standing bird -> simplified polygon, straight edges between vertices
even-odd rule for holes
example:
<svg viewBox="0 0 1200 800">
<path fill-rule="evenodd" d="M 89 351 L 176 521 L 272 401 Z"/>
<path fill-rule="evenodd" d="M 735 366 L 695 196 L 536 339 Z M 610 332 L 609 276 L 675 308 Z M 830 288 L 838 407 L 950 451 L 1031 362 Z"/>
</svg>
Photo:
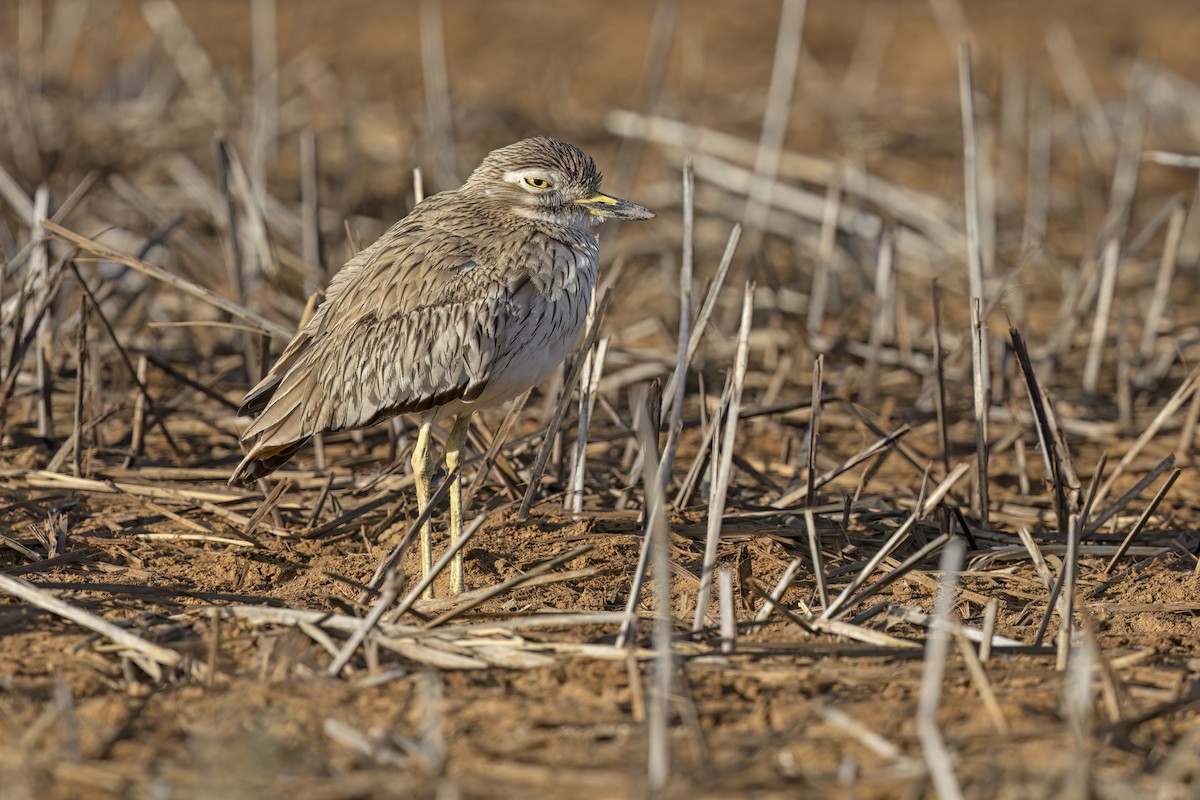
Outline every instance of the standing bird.
<svg viewBox="0 0 1200 800">
<path fill-rule="evenodd" d="M 535 137 L 492 151 L 461 187 L 428 197 L 370 246 L 353 256 L 332 279 L 322 305 L 290 342 L 266 377 L 246 395 L 238 414 L 257 416 L 241 437 L 252 444 L 229 483 L 247 485 L 281 467 L 315 434 L 364 427 L 399 414 L 418 414 L 421 426 L 411 460 L 420 510 L 429 503 L 432 466 L 429 449 L 431 427 L 442 418 L 456 417 L 446 443 L 446 469 L 456 468 L 473 412 L 505 401 L 544 381 L 569 353 L 581 333 L 597 277 L 599 248 L 591 227 L 606 219 L 639 220 L 655 216 L 649 209 L 599 192 L 600 176 L 592 159 L 578 148 L 551 138 Z M 455 543 L 462 532 L 461 488 L 456 477 L 450 492 L 450 538 Z M 422 566 L 426 575 L 432 567 L 432 535 L 428 521 L 421 531 Z M 464 587 L 461 552 L 451 565 L 450 592 L 459 593 Z"/>
</svg>

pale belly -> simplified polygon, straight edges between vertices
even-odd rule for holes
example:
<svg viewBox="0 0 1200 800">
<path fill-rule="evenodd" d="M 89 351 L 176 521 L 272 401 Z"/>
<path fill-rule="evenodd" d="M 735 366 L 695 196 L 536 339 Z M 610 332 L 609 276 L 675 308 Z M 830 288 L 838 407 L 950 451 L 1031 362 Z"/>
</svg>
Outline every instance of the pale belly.
<svg viewBox="0 0 1200 800">
<path fill-rule="evenodd" d="M 589 289 L 567 300 L 562 300 L 557 308 L 548 308 L 541 325 L 527 322 L 511 332 L 511 337 L 491 376 L 483 393 L 473 402 L 455 401 L 439 408 L 435 417 L 442 418 L 468 410 L 473 410 L 499 405 L 546 381 L 571 352 L 582 335 L 591 293 Z"/>
</svg>

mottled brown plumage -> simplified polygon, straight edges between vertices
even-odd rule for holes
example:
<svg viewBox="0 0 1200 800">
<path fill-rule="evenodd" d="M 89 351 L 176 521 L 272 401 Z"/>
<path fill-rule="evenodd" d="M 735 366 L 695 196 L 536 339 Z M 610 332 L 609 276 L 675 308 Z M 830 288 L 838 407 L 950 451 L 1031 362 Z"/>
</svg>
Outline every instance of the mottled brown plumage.
<svg viewBox="0 0 1200 800">
<path fill-rule="evenodd" d="M 356 255 L 333 277 L 322 305 L 288 345 L 265 379 L 247 394 L 240 413 L 257 415 L 242 437 L 253 443 L 230 482 L 248 484 L 282 466 L 316 433 L 363 427 L 401 413 L 421 414 L 421 433 L 413 458 L 420 504 L 428 499 L 428 430 L 434 421 L 452 414 L 457 416 L 447 444 L 447 462 L 456 461 L 473 410 L 502 402 L 543 381 L 569 352 L 580 334 L 597 276 L 598 242 L 588 228 L 605 218 L 644 219 L 654 216 L 645 208 L 599 193 L 600 176 L 591 158 L 570 144 L 539 136 L 491 152 L 461 188 L 428 197 L 373 244 Z M 451 491 L 452 536 L 462 527 L 456 491 Z M 426 533 L 422 554 L 427 568 L 430 560 Z M 461 570 L 452 579 L 452 588 L 461 586 Z"/>
</svg>

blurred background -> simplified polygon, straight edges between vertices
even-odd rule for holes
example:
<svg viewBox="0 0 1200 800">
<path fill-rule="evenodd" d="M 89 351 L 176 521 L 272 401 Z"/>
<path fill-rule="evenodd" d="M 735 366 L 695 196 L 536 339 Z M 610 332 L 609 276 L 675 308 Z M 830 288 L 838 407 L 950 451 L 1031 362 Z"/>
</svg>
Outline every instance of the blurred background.
<svg viewBox="0 0 1200 800">
<path fill-rule="evenodd" d="M 747 574 L 772 587 L 784 570 L 797 579 L 785 602 L 816 609 L 805 544 L 806 477 L 830 475 L 818 520 L 839 582 L 942 480 L 982 544 L 971 556 L 1019 559 L 971 564 L 970 614 L 1003 595 L 998 632 L 1039 643 L 1055 603 L 1013 531 L 1030 527 L 1056 566 L 1065 550 L 1064 504 L 1120 457 L 1098 494 L 1127 492 L 1105 506 L 1105 547 L 1127 528 L 1146 571 L 1111 573 L 1092 550 L 1079 580 L 1100 592 L 1085 626 L 1104 674 L 1120 669 L 1124 709 L 1078 712 L 1051 659 L 1002 662 L 992 673 L 1014 728 L 990 727 L 962 669 L 947 678 L 957 755 L 982 796 L 1069 796 L 1058 778 L 1097 759 L 1096 795 L 1194 796 L 1195 703 L 1195 480 L 1181 480 L 1155 518 L 1137 493 L 1196 453 L 1200 259 L 1200 17 L 1196 0 L 421 0 L 0 0 L 0 516 L 5 572 L 40 574 L 130 628 L 171 623 L 163 641 L 212 659 L 208 684 L 141 682 L 121 649 L 65 646 L 62 625 L 10 604 L 0 625 L 0 695 L 15 721 L 0 731 L 0 794 L 26 780 L 14 797 L 62 797 L 170 794 L 158 771 L 186 785 L 263 785 L 262 797 L 445 795 L 443 742 L 468 796 L 623 796 L 645 753 L 637 665 L 565 658 L 544 669 L 446 672 L 443 737 L 440 686 L 407 653 L 381 681 L 311 682 L 326 654 L 306 638 L 278 639 L 250 623 L 223 635 L 200 602 L 263 602 L 361 613 L 359 590 L 411 511 L 404 423 L 330 437 L 300 454 L 269 496 L 223 485 L 241 454 L 236 406 L 337 269 L 429 193 L 457 186 L 487 151 L 536 133 L 572 141 L 596 157 L 609 191 L 657 210 L 654 222 L 602 228 L 602 281 L 614 287 L 590 432 L 571 408 L 557 437 L 544 435 L 560 394 L 557 376 L 504 424 L 497 408 L 475 425 L 475 451 L 506 435 L 497 468 L 477 470 L 475 510 L 494 517 L 471 544 L 469 584 L 488 587 L 584 540 L 597 545 L 587 578 L 492 599 L 482 614 L 622 609 L 638 559 L 640 495 L 633 398 L 676 366 L 686 162 L 695 166 L 695 308 L 699 307 L 739 224 L 741 237 L 688 377 L 673 518 L 674 597 L 682 608 L 694 599 L 703 536 L 729 522 L 721 559 Z M 676 731 L 704 729 L 713 748 L 685 746 L 681 783 L 721 779 L 712 796 L 783 788 L 854 797 L 929 793 L 924 771 L 855 742 L 813 699 L 832 698 L 910 754 L 919 663 L 900 652 L 856 660 L 789 626 L 746 629 L 783 657 L 703 664 Z M 706 527 L 705 443 L 718 428 L 746 280 L 757 282 L 726 520 Z M 1020 326 L 1080 477 L 1047 466 L 1008 326 Z M 364 734 L 343 749 L 327 724 L 333 718 L 432 741 L 401 778 Z M 577 471 L 583 515 L 562 513 L 573 429 L 588 467 Z M 893 603 L 931 608 L 935 578 L 889 587 Z M 502 513 L 532 483 L 549 499 L 525 522 Z M 823 354 L 825 411 L 812 425 L 813 359 Z M 973 360 L 969 296 L 981 297 L 980 357 Z M 543 439 L 558 443 L 543 481 L 530 477 Z M 281 770 L 246 740 L 279 742 Z M 588 646 L 605 638 L 589 626 L 563 634 Z M 898 620 L 870 616 L 860 621 L 895 636 Z M 973 365 L 993 382 L 974 405 Z M 921 536 L 954 530 L 943 513 Z"/>
<path fill-rule="evenodd" d="M 345 224 L 362 244 L 413 205 L 413 167 L 421 167 L 426 192 L 455 186 L 488 150 L 529 134 L 549 134 L 575 142 L 596 155 L 613 189 L 661 206 L 678 205 L 677 169 L 693 130 L 643 145 L 636 120 L 611 118 L 614 109 L 650 114 L 759 143 L 776 71 L 776 126 L 784 148 L 866 171 L 934 197 L 947 226 L 962 230 L 962 141 L 957 43 L 970 40 L 990 205 L 999 240 L 987 242 L 986 259 L 1016 263 L 1045 232 L 1003 222 L 1025 215 L 1031 129 L 1051 122 L 1055 138 L 1045 228 L 1061 227 L 1053 251 L 1077 259 L 1102 223 L 1124 107 L 1138 62 L 1155 75 L 1156 100 L 1145 131 L 1145 148 L 1196 149 L 1200 131 L 1194 101 L 1200 76 L 1200 16 L 1188 0 L 1012 2 L 814 0 L 783 20 L 788 3 L 612 0 L 599 4 L 505 0 L 441 2 L 218 0 L 10 0 L 0 6 L 0 33 L 5 47 L 3 96 L 7 132 L 0 144 L 0 161 L 26 198 L 45 184 L 53 209 L 94 170 L 101 182 L 118 173 L 170 217 L 180 189 L 197 202 L 218 178 L 212 140 L 226 140 L 266 207 L 271 262 L 282 261 L 294 286 L 284 316 L 349 255 Z M 814 236 L 820 220 L 768 222 L 756 220 L 789 240 L 781 253 L 753 245 L 742 250 L 760 281 L 802 288 L 816 250 L 791 244 Z M 301 202 L 301 142 L 307 136 L 318 168 L 321 240 L 314 252 L 302 253 L 296 215 L 275 213 Z M 88 236 L 106 228 L 113 244 L 152 233 L 168 219 L 110 206 L 92 218 Z M 701 214 L 743 219 L 745 199 L 711 165 L 699 171 Z M 650 239 L 608 251 L 608 257 L 654 251 L 674 237 L 669 213 L 663 225 L 629 234 Z M 1155 167 L 1138 177 L 1161 191 L 1190 191 L 1191 173 Z M 700 272 L 710 269 L 728 230 L 700 224 Z M 185 214 L 164 245 L 204 226 L 193 214 Z M 10 205 L 2 241 L 11 257 L 18 239 Z M 844 275 L 838 284 L 849 294 L 869 288 Z M 153 253 L 188 262 L 200 253 Z"/>
<path fill-rule="evenodd" d="M 344 220 L 363 217 L 354 230 L 366 241 L 413 204 L 413 167 L 422 167 L 426 192 L 455 186 L 486 152 L 522 136 L 545 133 L 572 141 L 596 155 L 616 192 L 677 182 L 678 147 L 666 157 L 619 138 L 632 130 L 607 118 L 613 109 L 650 113 L 759 142 L 767 107 L 784 4 L 772 0 L 572 3 L 502 0 L 441 2 L 218 0 L 10 0 L 0 5 L 3 68 L 22 77 L 4 84 L 6 135 L 0 143 L 0 162 L 28 197 L 44 182 L 55 206 L 92 170 L 117 173 L 146 189 L 186 158 L 190 166 L 215 179 L 212 137 L 228 139 L 260 190 L 285 205 L 300 202 L 300 139 L 311 133 L 319 166 L 323 270 L 335 269 L 346 257 Z M 1075 163 L 1073 138 L 1089 135 L 1113 149 L 1136 61 L 1159 74 L 1158 91 L 1184 104 L 1200 78 L 1200 15 L 1189 0 L 973 2 L 950 0 L 812 0 L 802 17 L 803 48 L 781 70 L 786 149 L 852 165 L 948 201 L 949 224 L 961 229 L 962 149 L 957 56 L 959 40 L 972 42 L 977 105 L 997 179 L 996 213 L 1022 213 L 1029 126 L 1036 115 L 1074 110 L 1083 124 L 1059 124 L 1054 180 L 1071 180 L 1082 170 L 1097 192 L 1111 180 L 1111 164 Z M 1146 147 L 1195 148 L 1199 132 L 1195 114 L 1162 102 L 1146 133 Z M 1094 218 L 1065 220 L 1078 236 L 1056 244 L 1078 256 Z M 1142 179 L 1184 189 L 1192 175 L 1152 168 Z M 1050 212 L 1084 210 L 1068 198 L 1055 198 Z M 154 230 L 146 220 L 121 219 L 132 232 Z M 1021 243 L 1001 242 L 1001 254 L 1016 260 Z M 740 216 L 731 204 L 707 203 L 733 219 Z M 665 187 L 648 195 L 661 203 L 672 198 Z"/>
</svg>

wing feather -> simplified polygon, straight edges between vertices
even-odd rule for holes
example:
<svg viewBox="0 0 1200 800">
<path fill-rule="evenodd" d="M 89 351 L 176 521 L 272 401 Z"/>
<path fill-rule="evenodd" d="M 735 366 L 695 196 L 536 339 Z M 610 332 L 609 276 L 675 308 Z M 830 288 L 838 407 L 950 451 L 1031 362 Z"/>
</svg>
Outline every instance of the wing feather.
<svg viewBox="0 0 1200 800">
<path fill-rule="evenodd" d="M 374 244 L 354 257 L 332 280 L 323 303 L 305 327 L 293 338 L 264 379 L 247 394 L 238 413 L 258 415 L 243 434 L 243 441 L 254 441 L 245 458 L 235 471 L 231 483 L 249 483 L 283 465 L 313 434 L 362 427 L 401 413 L 419 413 L 456 400 L 476 400 L 486 388 L 496 356 L 495 333 L 519 283 L 494 265 L 482 264 L 474 246 L 465 237 L 423 224 L 417 215 L 409 215 Z"/>
</svg>

